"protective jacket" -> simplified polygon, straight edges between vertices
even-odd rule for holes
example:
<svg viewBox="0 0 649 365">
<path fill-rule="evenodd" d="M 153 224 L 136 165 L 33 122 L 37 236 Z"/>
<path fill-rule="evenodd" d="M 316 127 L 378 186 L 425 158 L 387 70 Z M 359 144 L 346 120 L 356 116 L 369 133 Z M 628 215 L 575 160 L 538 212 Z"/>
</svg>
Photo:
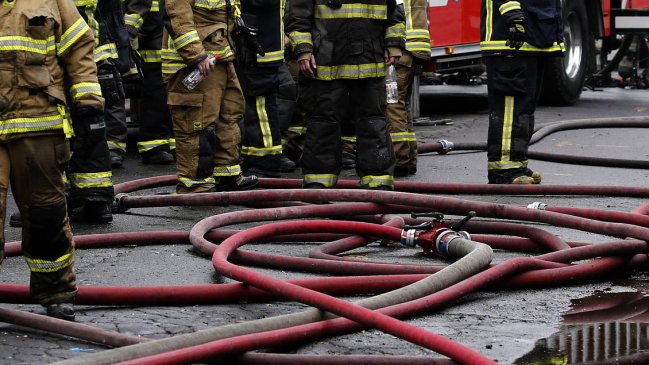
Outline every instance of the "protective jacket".
<svg viewBox="0 0 649 365">
<path fill-rule="evenodd" d="M 138 51 L 142 57 L 145 63 L 158 63 L 162 61 L 161 58 L 162 40 L 163 30 L 162 14 L 160 10 L 159 0 L 154 0 L 152 4 L 149 12 L 144 15 L 143 22 L 138 35 Z"/>
<path fill-rule="evenodd" d="M 561 0 L 525 0 L 517 1 L 495 0 L 483 0 L 481 10 L 481 50 L 484 56 L 499 55 L 523 55 L 527 54 L 556 56 L 564 51 L 563 34 L 563 28 L 561 22 Z M 510 47 L 506 44 L 509 33 L 508 20 L 512 13 L 521 11 L 525 20 L 523 24 L 527 39 L 523 46 L 518 50 Z"/>
<path fill-rule="evenodd" d="M 6 142 L 16 138 L 40 134 L 50 134 L 65 133 L 71 135 L 70 123 L 66 117 L 67 111 L 65 105 L 72 107 L 83 105 L 103 109 L 103 100 L 96 75 L 96 67 L 91 55 L 94 44 L 92 33 L 88 25 L 80 16 L 73 3 L 67 0 L 52 0 L 35 2 L 27 1 L 12 1 L 4 0 L 0 10 L 0 142 Z"/>
<path fill-rule="evenodd" d="M 151 9 L 153 4 L 152 0 L 123 0 L 124 22 L 131 37 L 133 38 L 137 37 L 140 30 L 144 22 L 144 17 Z"/>
<path fill-rule="evenodd" d="M 257 39 L 265 52 L 265 56 L 257 55 L 257 67 L 278 67 L 284 62 L 284 35 L 282 18 L 284 14 L 286 4 L 285 0 L 242 0 L 241 5 L 242 15 L 246 24 L 256 27 L 258 30 Z"/>
<path fill-rule="evenodd" d="M 426 0 L 406 0 L 402 3 L 405 14 L 405 49 L 411 53 L 416 58 L 426 61 L 430 59 L 431 47 L 428 16 L 428 5 Z"/>
<path fill-rule="evenodd" d="M 230 45 L 234 44 L 230 34 L 234 26 L 233 7 L 240 5 L 238 0 L 227 1 L 209 0 L 163 0 L 163 18 L 165 29 L 163 34 L 162 59 L 162 72 L 166 81 L 179 70 L 187 66 L 193 66 L 207 57 L 207 53 L 213 54 L 218 62 L 234 60 L 234 52 Z"/>
<path fill-rule="evenodd" d="M 353 79 L 376 77 L 383 77 L 385 73 L 384 50 L 394 51 L 404 47 L 404 24 L 396 18 L 396 4 L 394 0 L 356 0 L 337 2 L 337 0 L 291 0 L 288 12 L 286 27 L 295 54 L 300 57 L 305 54 L 314 54 L 317 64 L 316 78 L 320 80 Z"/>
</svg>

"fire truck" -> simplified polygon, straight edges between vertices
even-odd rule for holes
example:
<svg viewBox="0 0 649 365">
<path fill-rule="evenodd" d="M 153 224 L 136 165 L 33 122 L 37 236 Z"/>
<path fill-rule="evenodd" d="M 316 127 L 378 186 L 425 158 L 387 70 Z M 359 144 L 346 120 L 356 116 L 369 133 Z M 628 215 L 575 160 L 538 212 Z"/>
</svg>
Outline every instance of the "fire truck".
<svg viewBox="0 0 649 365">
<path fill-rule="evenodd" d="M 571 105 L 577 101 L 586 82 L 594 85 L 597 81 L 597 77 L 605 74 L 613 63 L 628 47 L 630 36 L 625 43 L 625 35 L 649 33 L 649 0 L 562 0 L 562 6 L 566 51 L 564 57 L 550 59 L 546 71 L 542 96 L 545 102 L 556 105 Z M 466 75 L 480 75 L 483 71 L 480 53 L 480 14 L 481 0 L 428 0 L 429 24 L 431 39 L 431 62 L 424 66 L 424 71 L 432 71 L 443 75 L 459 73 Z"/>
</svg>

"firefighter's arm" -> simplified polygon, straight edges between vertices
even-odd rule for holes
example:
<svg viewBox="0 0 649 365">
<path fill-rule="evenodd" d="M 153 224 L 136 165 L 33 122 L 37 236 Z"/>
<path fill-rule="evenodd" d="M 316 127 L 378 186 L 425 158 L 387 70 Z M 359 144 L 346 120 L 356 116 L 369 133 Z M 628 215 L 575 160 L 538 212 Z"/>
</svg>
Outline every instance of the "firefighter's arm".
<svg viewBox="0 0 649 365">
<path fill-rule="evenodd" d="M 124 3 L 124 20 L 130 36 L 133 38 L 137 37 L 140 29 L 144 21 L 144 17 L 150 10 L 152 6 L 152 0 L 126 0 Z"/>
<path fill-rule="evenodd" d="M 387 0 L 387 24 L 385 32 L 384 41 L 385 47 L 391 57 L 401 57 L 401 49 L 405 48 L 405 19 L 403 11 L 401 11 L 394 0 Z"/>
<path fill-rule="evenodd" d="M 299 58 L 303 53 L 313 53 L 312 25 L 314 10 L 314 0 L 291 0 L 290 5 L 287 12 L 285 28 L 290 40 L 293 53 L 295 55 Z"/>
<path fill-rule="evenodd" d="M 95 46 L 94 37 L 88 25 L 83 19 L 72 2 L 68 0 L 58 0 L 61 21 L 55 32 L 55 36 L 57 57 L 65 73 L 71 107 L 73 110 L 82 107 L 88 107 L 103 112 L 104 100 L 101 93 L 101 89 L 97 79 L 97 71 L 93 56 L 93 50 Z"/>
<path fill-rule="evenodd" d="M 183 59 L 186 64 L 190 65 L 194 65 L 206 59 L 207 55 L 197 31 L 193 17 L 192 6 L 193 0 L 166 0 L 164 8 L 166 10 L 165 17 L 165 26 L 173 40 L 175 48 Z"/>
<path fill-rule="evenodd" d="M 523 19 L 523 14 L 520 1 L 516 1 L 494 0 L 494 9 L 498 9 L 499 13 L 510 23 L 516 19 Z"/>
<path fill-rule="evenodd" d="M 428 21 L 428 9 L 426 0 L 412 0 L 404 3 L 404 14 L 406 21 L 406 30 L 405 49 L 419 59 L 426 61 L 430 59 L 431 48 L 430 35 Z"/>
</svg>

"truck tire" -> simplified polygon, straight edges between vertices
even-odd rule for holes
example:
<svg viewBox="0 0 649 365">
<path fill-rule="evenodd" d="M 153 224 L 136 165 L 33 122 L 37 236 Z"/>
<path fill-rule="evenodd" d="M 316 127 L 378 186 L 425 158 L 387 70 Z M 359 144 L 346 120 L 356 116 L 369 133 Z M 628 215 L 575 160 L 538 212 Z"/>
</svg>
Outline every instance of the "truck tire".
<svg viewBox="0 0 649 365">
<path fill-rule="evenodd" d="M 564 34 L 566 51 L 564 57 L 548 58 L 546 62 L 546 66 L 541 95 L 541 103 L 548 105 L 574 105 L 579 98 L 583 88 L 587 72 L 588 58 L 591 50 L 594 45 L 594 38 L 590 29 L 584 0 L 562 0 Z"/>
</svg>

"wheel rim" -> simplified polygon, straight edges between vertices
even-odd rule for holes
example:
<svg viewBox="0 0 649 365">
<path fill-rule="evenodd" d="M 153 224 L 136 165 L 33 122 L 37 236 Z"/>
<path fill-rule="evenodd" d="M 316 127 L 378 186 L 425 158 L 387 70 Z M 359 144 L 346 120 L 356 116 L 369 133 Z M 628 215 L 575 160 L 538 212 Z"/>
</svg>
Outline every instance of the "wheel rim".
<svg viewBox="0 0 649 365">
<path fill-rule="evenodd" d="M 572 79 L 576 78 L 580 71 L 583 61 L 582 57 L 583 51 L 583 37 L 580 16 L 575 12 L 569 12 L 564 21 L 564 41 L 566 49 L 564 57 L 564 64 L 566 76 Z"/>
</svg>

